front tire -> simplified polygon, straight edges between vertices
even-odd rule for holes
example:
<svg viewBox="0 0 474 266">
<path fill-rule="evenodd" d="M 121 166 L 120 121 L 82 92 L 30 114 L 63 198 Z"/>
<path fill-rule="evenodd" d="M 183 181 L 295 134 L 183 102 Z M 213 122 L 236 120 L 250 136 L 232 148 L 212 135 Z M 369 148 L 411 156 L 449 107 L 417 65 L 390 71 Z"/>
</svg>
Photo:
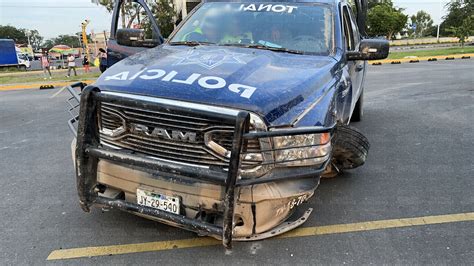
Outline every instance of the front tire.
<svg viewBox="0 0 474 266">
<path fill-rule="evenodd" d="M 341 170 L 346 169 L 353 169 L 362 166 L 365 162 L 367 158 L 370 146 L 368 139 L 358 130 L 353 127 L 341 125 L 339 125 L 336 130 L 336 134 L 334 138 L 333 151 L 333 162 L 337 168 Z"/>
</svg>

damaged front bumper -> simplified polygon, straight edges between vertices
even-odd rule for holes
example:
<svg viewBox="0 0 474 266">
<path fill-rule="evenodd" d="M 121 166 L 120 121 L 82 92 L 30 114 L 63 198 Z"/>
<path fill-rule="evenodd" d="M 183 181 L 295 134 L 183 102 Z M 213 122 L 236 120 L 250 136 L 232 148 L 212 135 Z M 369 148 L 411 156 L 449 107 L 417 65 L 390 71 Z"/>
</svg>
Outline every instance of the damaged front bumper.
<svg viewBox="0 0 474 266">
<path fill-rule="evenodd" d="M 293 222 L 284 222 L 291 214 L 295 207 L 312 196 L 319 183 L 319 178 L 329 162 L 329 160 L 316 167 L 312 166 L 275 169 L 261 177 L 248 179 L 241 178 L 240 173 L 241 161 L 246 152 L 243 148 L 249 139 L 332 132 L 333 128 L 314 127 L 264 132 L 249 132 L 250 114 L 241 110 L 235 117 L 223 114 L 219 118 L 223 121 L 235 123 L 235 127 L 229 164 L 225 172 L 209 168 L 200 168 L 171 162 L 124 150 L 109 149 L 101 144 L 100 140 L 98 110 L 102 102 L 121 104 L 146 109 L 168 109 L 155 103 L 139 101 L 100 92 L 99 88 L 78 83 L 67 88 L 76 100 L 80 100 L 80 110 L 69 122 L 71 129 L 76 130 L 74 124 L 78 121 L 74 157 L 76 166 L 77 186 L 81 208 L 88 213 L 92 205 L 111 207 L 131 212 L 204 235 L 221 239 L 225 248 L 231 248 L 232 240 L 257 240 L 281 234 L 302 224 L 311 213 L 311 209 L 305 212 L 303 216 Z M 216 191 L 209 204 L 220 214 L 211 220 L 202 218 L 198 209 L 181 211 L 177 214 L 137 204 L 133 191 L 145 185 L 153 189 L 167 188 L 164 193 L 172 191 L 181 184 L 188 184 L 192 191 L 183 193 L 197 197 L 207 189 L 212 188 Z M 123 189 L 125 197 L 108 197 L 105 191 L 107 186 L 122 189 L 113 178 L 126 178 L 129 189 Z M 159 185 L 157 179 L 166 180 L 167 185 Z M 75 87 L 81 87 L 82 95 L 77 94 Z M 200 203 L 198 198 L 189 202 Z M 241 222 L 247 226 L 238 227 Z"/>
</svg>

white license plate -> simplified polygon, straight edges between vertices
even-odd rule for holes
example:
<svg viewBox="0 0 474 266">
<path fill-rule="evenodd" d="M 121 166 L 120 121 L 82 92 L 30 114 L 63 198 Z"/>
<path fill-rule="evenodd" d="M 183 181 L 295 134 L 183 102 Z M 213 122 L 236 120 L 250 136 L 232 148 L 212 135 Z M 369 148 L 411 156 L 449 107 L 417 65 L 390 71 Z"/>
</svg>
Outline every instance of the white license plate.
<svg viewBox="0 0 474 266">
<path fill-rule="evenodd" d="M 178 197 L 174 197 L 148 191 L 140 189 L 137 189 L 137 203 L 140 205 L 146 206 L 154 208 L 173 213 L 179 214 L 180 206 L 180 201 Z"/>
</svg>

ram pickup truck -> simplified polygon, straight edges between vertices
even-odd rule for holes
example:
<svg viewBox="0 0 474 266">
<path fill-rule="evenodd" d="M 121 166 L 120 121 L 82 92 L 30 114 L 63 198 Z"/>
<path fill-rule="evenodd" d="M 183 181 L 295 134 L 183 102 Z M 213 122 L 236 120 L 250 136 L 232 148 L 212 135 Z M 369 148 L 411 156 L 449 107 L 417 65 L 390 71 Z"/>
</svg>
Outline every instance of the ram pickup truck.
<svg viewBox="0 0 474 266">
<path fill-rule="evenodd" d="M 81 83 L 70 86 L 71 101 L 80 101 L 78 109 L 71 105 L 72 117 L 68 124 L 76 136 L 72 144 L 80 203 L 83 210 L 89 212 L 92 206 L 115 208 L 222 240 L 225 247 L 230 248 L 232 240 L 241 241 L 264 239 L 289 231 L 305 222 L 313 209 L 294 211 L 313 196 L 322 176 L 361 166 L 365 161 L 369 146 L 366 138 L 348 124 L 361 119 L 366 60 L 386 58 L 389 48 L 387 41 L 364 38 L 366 1 L 356 1 L 357 17 L 346 1 L 322 0 L 268 2 L 228 1 L 203 1 L 189 14 L 165 41 L 144 0 L 135 0 L 149 18 L 144 27 L 118 28 L 121 0 L 116 2 L 111 38 L 108 48 L 110 66 L 94 84 L 87 86 Z"/>
</svg>

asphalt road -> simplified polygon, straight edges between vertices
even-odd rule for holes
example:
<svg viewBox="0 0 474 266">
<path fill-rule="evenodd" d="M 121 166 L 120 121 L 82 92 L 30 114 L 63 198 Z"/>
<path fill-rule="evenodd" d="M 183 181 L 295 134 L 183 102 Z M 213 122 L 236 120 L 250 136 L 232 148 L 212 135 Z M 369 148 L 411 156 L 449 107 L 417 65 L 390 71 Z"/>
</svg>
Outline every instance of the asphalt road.
<svg viewBox="0 0 474 266">
<path fill-rule="evenodd" d="M 219 245 L 161 251 L 52 261 L 45 260 L 53 250 L 83 247 L 138 243 L 154 241 L 196 238 L 194 234 L 146 220 L 127 213 L 116 211 L 103 212 L 97 209 L 88 215 L 79 209 L 69 145 L 72 137 L 66 124 L 66 91 L 58 94 L 56 90 L 28 90 L 0 91 L 0 213 L 0 264 L 22 265 L 31 264 L 161 264 L 165 265 L 198 264 L 446 264 L 472 264 L 474 260 L 474 221 L 467 221 L 337 234 L 265 240 L 260 242 L 237 243 L 232 253 L 227 255 Z M 367 79 L 364 122 L 353 124 L 367 134 L 372 146 L 366 165 L 335 179 L 323 181 L 315 196 L 304 206 L 316 209 L 304 227 L 437 215 L 474 212 L 474 73 L 474 60 L 460 60 L 445 62 L 371 66 Z"/>
</svg>

